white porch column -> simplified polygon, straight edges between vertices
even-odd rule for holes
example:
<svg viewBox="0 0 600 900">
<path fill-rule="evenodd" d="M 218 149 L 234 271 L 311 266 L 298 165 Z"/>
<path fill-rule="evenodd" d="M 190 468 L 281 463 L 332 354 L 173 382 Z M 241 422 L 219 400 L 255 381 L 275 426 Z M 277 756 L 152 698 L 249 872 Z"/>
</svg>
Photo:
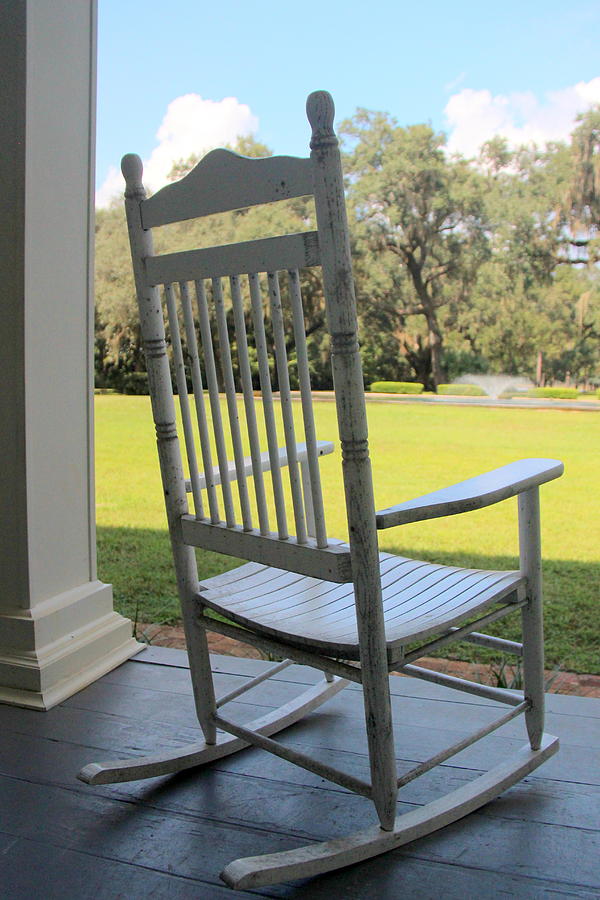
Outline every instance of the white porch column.
<svg viewBox="0 0 600 900">
<path fill-rule="evenodd" d="M 0 95 L 2 227 L 0 231 L 0 283 L 2 287 L 0 334 L 1 387 L 0 392 L 0 701 L 46 710 L 142 649 L 131 637 L 131 622 L 112 611 L 112 587 L 99 582 L 96 577 L 92 399 L 93 327 L 93 205 L 96 39 L 96 0 L 5 0 L 0 5 Z"/>
</svg>

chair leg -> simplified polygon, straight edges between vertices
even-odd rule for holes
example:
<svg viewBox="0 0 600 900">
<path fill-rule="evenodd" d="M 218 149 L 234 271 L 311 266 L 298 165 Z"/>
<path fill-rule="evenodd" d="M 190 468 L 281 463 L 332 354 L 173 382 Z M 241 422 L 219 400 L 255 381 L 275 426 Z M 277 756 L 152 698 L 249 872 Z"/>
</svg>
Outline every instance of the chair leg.
<svg viewBox="0 0 600 900">
<path fill-rule="evenodd" d="M 198 720 L 203 732 L 206 744 L 211 745 L 215 744 L 217 739 L 215 719 L 216 711 L 216 701 L 206 631 L 198 618 L 197 608 L 191 598 L 187 598 L 182 604 L 183 621 L 188 653 L 193 692 Z"/>
<path fill-rule="evenodd" d="M 541 566 L 540 513 L 539 504 L 539 489 L 535 487 L 519 496 L 519 527 L 521 571 L 527 576 L 529 603 L 522 608 L 523 654 L 523 668 L 525 697 L 530 703 L 530 708 L 525 715 L 527 730 L 532 750 L 539 749 L 544 729 L 544 655 L 543 632 L 543 604 Z"/>
<path fill-rule="evenodd" d="M 369 675 L 367 668 L 363 666 L 363 687 L 367 737 L 368 741 L 373 794 L 372 798 L 383 830 L 390 831 L 394 828 L 396 813 L 396 801 L 398 790 L 398 780 L 395 756 L 388 671 L 383 669 L 378 679 L 376 672 Z"/>
</svg>

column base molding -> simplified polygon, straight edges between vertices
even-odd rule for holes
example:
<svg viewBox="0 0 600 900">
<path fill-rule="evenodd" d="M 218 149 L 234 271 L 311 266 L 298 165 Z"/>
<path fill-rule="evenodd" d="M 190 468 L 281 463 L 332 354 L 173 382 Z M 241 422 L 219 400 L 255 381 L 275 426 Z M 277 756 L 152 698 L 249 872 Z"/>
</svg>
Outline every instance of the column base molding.
<svg viewBox="0 0 600 900">
<path fill-rule="evenodd" d="M 95 581 L 40 603 L 31 610 L 5 610 L 0 615 L 0 702 L 41 710 L 47 710 L 80 690 L 146 647 L 132 638 L 132 622 L 112 610 L 112 586 Z"/>
</svg>

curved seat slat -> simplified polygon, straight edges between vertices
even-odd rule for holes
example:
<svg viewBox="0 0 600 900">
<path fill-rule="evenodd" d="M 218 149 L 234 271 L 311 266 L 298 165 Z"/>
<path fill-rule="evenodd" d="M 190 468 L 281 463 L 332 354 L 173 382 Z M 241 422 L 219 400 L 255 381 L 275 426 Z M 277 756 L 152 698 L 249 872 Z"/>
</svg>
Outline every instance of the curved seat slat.
<svg viewBox="0 0 600 900">
<path fill-rule="evenodd" d="M 313 646 L 322 653 L 350 659 L 360 659 L 352 585 L 341 585 L 276 569 L 257 570 L 254 563 L 203 582 L 197 598 L 201 604 L 260 634 L 308 647 Z M 388 651 L 393 651 L 397 646 L 410 643 L 449 626 L 459 624 L 518 591 L 525 580 L 518 571 L 491 571 L 450 567 L 381 554 L 380 565 Z"/>
</svg>

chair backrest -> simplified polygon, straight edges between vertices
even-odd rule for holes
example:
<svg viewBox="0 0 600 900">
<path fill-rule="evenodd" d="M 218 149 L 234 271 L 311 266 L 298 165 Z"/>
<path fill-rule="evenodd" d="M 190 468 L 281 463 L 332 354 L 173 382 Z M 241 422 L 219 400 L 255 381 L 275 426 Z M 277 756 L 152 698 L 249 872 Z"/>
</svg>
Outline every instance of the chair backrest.
<svg viewBox="0 0 600 900">
<path fill-rule="evenodd" d="M 311 159 L 283 157 L 248 159 L 223 149 L 210 152 L 188 175 L 147 199 L 142 184 L 142 165 L 139 157 L 127 155 L 121 164 L 126 181 L 126 210 L 169 524 L 190 544 L 338 582 L 360 580 L 359 569 L 377 562 L 377 547 L 364 398 L 340 156 L 333 128 L 333 101 L 324 91 L 310 95 L 306 109 L 313 129 Z M 300 270 L 321 265 L 342 451 L 351 549 L 328 540 L 319 473 L 319 450 L 314 424 Z M 315 199 L 318 230 L 157 256 L 153 252 L 152 230 L 162 225 L 312 194 Z M 301 400 L 305 466 L 304 479 L 298 463 L 298 424 L 294 419 L 286 349 L 285 321 L 291 322 Z M 188 513 L 165 331 L 167 319 L 195 515 Z M 248 345 L 249 329 L 252 333 L 262 397 L 262 415 L 255 399 Z M 278 398 L 273 395 L 264 311 L 268 307 L 278 386 Z M 282 458 L 287 464 L 294 524 L 292 535 L 286 515 Z M 241 387 L 244 416 L 239 415 L 236 387 Z M 219 389 L 225 392 L 227 415 L 222 414 Z M 279 448 L 278 427 L 284 431 L 285 451 Z M 192 406 L 188 394 L 188 380 L 194 389 Z M 252 474 L 253 490 L 248 490 L 247 473 Z M 261 446 L 260 433 L 266 434 L 266 451 Z M 285 316 L 281 297 L 290 304 Z M 233 464 L 227 458 L 232 448 Z"/>
</svg>

